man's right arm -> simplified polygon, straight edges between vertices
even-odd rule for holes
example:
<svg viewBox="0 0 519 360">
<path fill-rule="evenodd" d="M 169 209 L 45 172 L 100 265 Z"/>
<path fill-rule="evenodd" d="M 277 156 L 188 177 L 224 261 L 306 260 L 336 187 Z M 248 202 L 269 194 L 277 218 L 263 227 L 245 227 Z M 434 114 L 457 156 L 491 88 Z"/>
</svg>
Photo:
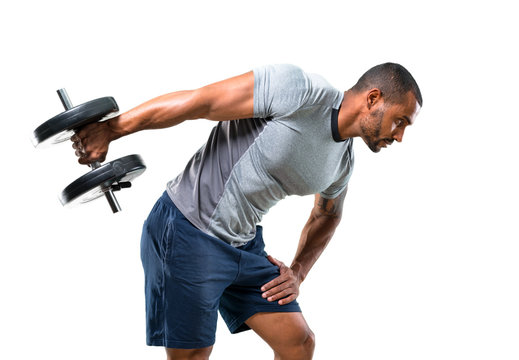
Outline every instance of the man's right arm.
<svg viewBox="0 0 519 360">
<path fill-rule="evenodd" d="M 253 117 L 253 106 L 254 76 L 252 71 L 248 73 L 228 79 L 194 90 L 175 92 L 157 97 L 125 113 L 110 125 L 122 136 L 145 129 L 154 129 L 170 127 L 178 124 L 186 120 L 202 118 L 219 121 Z"/>
<path fill-rule="evenodd" d="M 160 96 L 142 104 L 105 122 L 91 124 L 84 127 L 71 139 L 74 143 L 73 147 L 77 150 L 76 154 L 80 157 L 79 162 L 84 165 L 97 161 L 104 161 L 110 142 L 121 137 L 141 130 L 167 128 L 178 124 L 186 120 L 197 119 L 201 118 L 218 121 L 249 118 L 253 117 L 254 111 L 254 76 L 253 71 L 193 90 L 175 92 Z"/>
</svg>

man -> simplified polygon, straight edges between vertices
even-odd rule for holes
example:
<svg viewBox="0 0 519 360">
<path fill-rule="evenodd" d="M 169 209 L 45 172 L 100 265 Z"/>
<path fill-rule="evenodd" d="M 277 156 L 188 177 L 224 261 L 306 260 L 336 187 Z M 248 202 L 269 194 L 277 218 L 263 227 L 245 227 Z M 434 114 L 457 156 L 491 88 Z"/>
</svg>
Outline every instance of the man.
<svg viewBox="0 0 519 360">
<path fill-rule="evenodd" d="M 196 90 L 175 92 L 158 97 L 108 121 L 86 126 L 72 138 L 80 164 L 104 161 L 110 141 L 141 130 L 170 127 L 189 119 L 203 118 L 218 121 L 207 142 L 191 159 L 182 173 L 168 183 L 166 191 L 155 205 L 144 225 L 141 246 L 141 253 L 146 279 L 147 344 L 166 347 L 168 359 L 207 359 L 213 347 L 218 310 L 232 333 L 253 329 L 273 348 L 276 359 L 312 359 L 315 337 L 306 322 L 296 301 L 300 285 L 330 240 L 339 222 L 353 164 L 352 140 L 360 136 L 373 152 L 402 139 L 406 128 L 413 123 L 422 104 L 421 91 L 410 73 L 399 64 L 387 63 L 376 66 L 365 73 L 353 88 L 343 93 L 333 88 L 320 76 L 303 72 L 300 68 L 289 65 L 267 66 Z M 315 202 L 308 221 L 303 229 L 296 254 L 290 267 L 265 254 L 260 219 L 271 207 L 286 196 L 315 194 Z"/>
</svg>

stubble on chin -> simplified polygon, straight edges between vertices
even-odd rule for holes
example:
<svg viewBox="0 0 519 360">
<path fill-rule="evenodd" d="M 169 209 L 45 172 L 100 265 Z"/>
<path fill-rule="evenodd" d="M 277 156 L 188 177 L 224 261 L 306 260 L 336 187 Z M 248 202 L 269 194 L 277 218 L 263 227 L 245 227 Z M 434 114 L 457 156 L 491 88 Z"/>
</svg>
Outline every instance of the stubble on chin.
<svg viewBox="0 0 519 360">
<path fill-rule="evenodd" d="M 362 120 L 360 125 L 362 133 L 362 137 L 365 142 L 370 149 L 370 150 L 377 154 L 380 150 L 378 145 L 380 134 L 384 113 L 381 109 L 377 109 L 370 115 L 366 117 Z"/>
</svg>

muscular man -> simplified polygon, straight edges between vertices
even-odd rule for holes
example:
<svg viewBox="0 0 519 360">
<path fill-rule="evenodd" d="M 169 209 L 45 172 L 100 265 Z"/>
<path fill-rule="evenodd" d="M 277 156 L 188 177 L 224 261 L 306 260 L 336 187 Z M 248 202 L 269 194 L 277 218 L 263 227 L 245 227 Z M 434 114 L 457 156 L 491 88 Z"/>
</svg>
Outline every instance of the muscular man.
<svg viewBox="0 0 519 360">
<path fill-rule="evenodd" d="M 189 119 L 203 118 L 218 121 L 205 145 L 194 155 L 180 174 L 168 183 L 163 195 L 156 203 L 144 225 L 141 243 L 141 256 L 145 272 L 147 345 L 165 346 L 168 359 L 208 359 L 214 343 L 218 310 L 232 333 L 252 329 L 272 347 L 276 359 L 312 359 L 315 337 L 306 322 L 296 301 L 300 286 L 330 240 L 341 219 L 342 206 L 353 167 L 353 138 L 360 136 L 374 153 L 395 141 L 402 141 L 405 129 L 414 122 L 422 103 L 421 91 L 410 73 L 399 64 L 387 63 L 369 69 L 350 90 L 341 93 L 320 76 L 306 73 L 297 67 L 289 65 L 267 66 L 196 90 L 175 92 L 158 97 L 108 121 L 85 126 L 72 140 L 81 164 L 104 160 L 111 141 L 141 130 L 171 127 Z M 288 195 L 304 195 L 315 194 L 314 206 L 302 231 L 295 257 L 289 267 L 265 253 L 260 222 L 271 207 Z"/>
</svg>

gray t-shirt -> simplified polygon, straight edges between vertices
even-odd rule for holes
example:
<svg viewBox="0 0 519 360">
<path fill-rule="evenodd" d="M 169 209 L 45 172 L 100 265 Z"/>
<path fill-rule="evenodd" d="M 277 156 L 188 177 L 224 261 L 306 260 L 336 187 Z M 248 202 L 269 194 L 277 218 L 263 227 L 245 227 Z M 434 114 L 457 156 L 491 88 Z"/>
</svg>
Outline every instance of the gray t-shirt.
<svg viewBox="0 0 519 360">
<path fill-rule="evenodd" d="M 300 68 L 290 65 L 272 65 L 254 69 L 254 118 L 219 122 L 213 129 L 207 142 L 191 159 L 182 173 L 168 183 L 167 190 L 171 199 L 188 220 L 203 232 L 221 239 L 234 246 L 241 246 L 254 238 L 257 224 L 273 205 L 288 195 L 306 195 L 319 193 L 326 198 L 334 198 L 346 187 L 353 168 L 353 158 L 352 139 L 340 140 L 337 129 L 338 111 L 343 98 L 343 93 L 334 88 L 319 75 L 305 73 Z"/>
</svg>

